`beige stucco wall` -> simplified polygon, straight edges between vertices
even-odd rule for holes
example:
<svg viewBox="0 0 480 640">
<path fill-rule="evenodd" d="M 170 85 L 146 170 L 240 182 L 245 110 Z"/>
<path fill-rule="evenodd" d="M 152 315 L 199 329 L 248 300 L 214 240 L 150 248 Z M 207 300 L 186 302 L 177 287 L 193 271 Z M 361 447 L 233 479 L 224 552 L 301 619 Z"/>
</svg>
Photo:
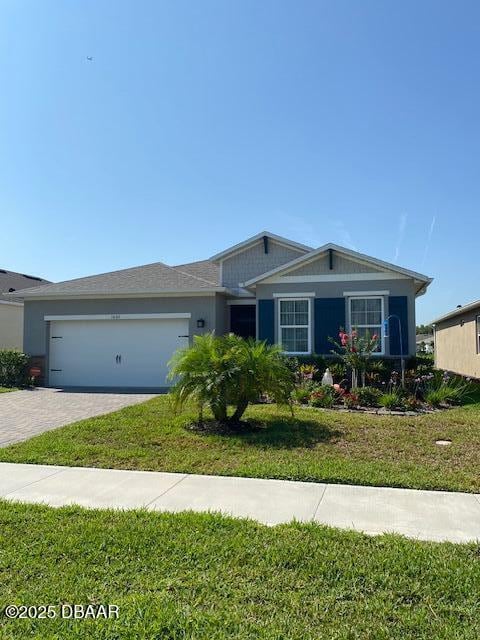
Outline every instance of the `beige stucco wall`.
<svg viewBox="0 0 480 640">
<path fill-rule="evenodd" d="M 454 372 L 462 375 L 480 378 L 480 356 L 477 352 L 476 318 L 480 313 L 480 308 L 455 317 L 440 323 L 435 326 L 435 363 L 438 368 Z"/>
<path fill-rule="evenodd" d="M 2 302 L 0 305 L 0 349 L 14 349 L 23 350 L 23 305 L 13 304 L 7 304 Z"/>
</svg>

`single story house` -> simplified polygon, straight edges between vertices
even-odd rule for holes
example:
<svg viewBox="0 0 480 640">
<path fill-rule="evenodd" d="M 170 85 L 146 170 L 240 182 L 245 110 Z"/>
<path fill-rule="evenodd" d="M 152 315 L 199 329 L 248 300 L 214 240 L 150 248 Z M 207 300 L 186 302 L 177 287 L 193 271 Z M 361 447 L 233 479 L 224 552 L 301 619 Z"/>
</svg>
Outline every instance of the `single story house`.
<svg viewBox="0 0 480 640">
<path fill-rule="evenodd" d="M 12 349 L 23 350 L 24 308 L 23 301 L 19 299 L 13 300 L 9 294 L 17 290 L 36 285 L 50 282 L 38 277 L 0 269 L 0 349 Z"/>
<path fill-rule="evenodd" d="M 219 334 L 231 332 L 281 344 L 285 352 L 293 355 L 330 354 L 332 347 L 329 337 L 338 337 L 339 329 L 355 327 L 362 333 L 368 331 L 382 335 L 377 355 L 388 357 L 415 354 L 415 299 L 426 291 L 431 279 L 426 276 L 333 244 L 326 244 L 316 249 L 264 231 L 205 260 L 173 266 L 157 263 L 38 287 L 19 293 L 25 300 L 24 349 L 45 369 L 45 384 L 56 386 L 157 388 L 167 385 L 168 362 L 175 350 L 190 343 L 195 334 L 213 331 Z M 384 332 L 384 322 L 389 319 L 389 332 Z"/>
<path fill-rule="evenodd" d="M 434 338 L 433 334 L 416 334 L 416 343 L 417 353 L 433 353 L 434 348 Z"/>
<path fill-rule="evenodd" d="M 462 375 L 480 379 L 480 300 L 459 307 L 434 321 L 435 351 L 435 364 L 438 368 L 443 369 Z"/>
</svg>

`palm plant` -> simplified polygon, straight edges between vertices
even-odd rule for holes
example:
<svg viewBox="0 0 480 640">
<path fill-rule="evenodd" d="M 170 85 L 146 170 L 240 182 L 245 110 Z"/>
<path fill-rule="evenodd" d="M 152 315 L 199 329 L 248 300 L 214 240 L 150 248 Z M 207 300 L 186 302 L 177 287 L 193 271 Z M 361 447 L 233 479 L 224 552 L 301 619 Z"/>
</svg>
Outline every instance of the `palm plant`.
<svg viewBox="0 0 480 640">
<path fill-rule="evenodd" d="M 218 423 L 231 426 L 238 425 L 249 403 L 257 400 L 263 394 L 267 394 L 277 402 L 291 405 L 291 395 L 294 384 L 293 375 L 287 366 L 280 347 L 251 339 L 246 340 L 233 334 L 218 337 L 210 333 L 202 336 L 195 336 L 192 346 L 178 351 L 171 360 L 169 378 L 175 381 L 171 391 L 177 408 L 183 406 L 188 400 L 193 400 L 199 408 L 199 419 L 201 423 L 204 407 L 208 405 Z M 228 410 L 230 405 L 234 406 L 233 414 L 229 415 Z"/>
</svg>

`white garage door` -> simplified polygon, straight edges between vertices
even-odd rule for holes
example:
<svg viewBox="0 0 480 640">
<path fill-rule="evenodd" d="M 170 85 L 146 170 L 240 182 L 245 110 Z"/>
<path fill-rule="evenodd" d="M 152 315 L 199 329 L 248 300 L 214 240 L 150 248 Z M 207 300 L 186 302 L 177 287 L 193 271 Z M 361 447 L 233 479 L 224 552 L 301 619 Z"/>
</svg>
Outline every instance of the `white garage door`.
<svg viewBox="0 0 480 640">
<path fill-rule="evenodd" d="M 120 387 L 163 387 L 172 383 L 166 379 L 168 371 L 167 363 L 178 348 L 188 345 L 189 314 L 157 314 L 163 317 L 148 317 L 144 318 L 123 316 L 94 316 L 86 320 L 77 316 L 70 319 L 50 319 L 49 379 L 50 386 Z"/>
</svg>

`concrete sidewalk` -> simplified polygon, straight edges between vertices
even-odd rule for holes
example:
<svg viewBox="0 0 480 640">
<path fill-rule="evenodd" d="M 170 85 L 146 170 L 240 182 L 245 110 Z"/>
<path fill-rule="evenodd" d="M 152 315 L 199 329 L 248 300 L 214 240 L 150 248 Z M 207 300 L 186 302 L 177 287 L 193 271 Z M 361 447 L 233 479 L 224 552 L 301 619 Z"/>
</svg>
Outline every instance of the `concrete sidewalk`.
<svg viewBox="0 0 480 640">
<path fill-rule="evenodd" d="M 293 521 L 315 522 L 345 529 L 353 529 L 371 534 L 393 532 L 414 538 L 437 541 L 466 542 L 480 539 L 480 496 L 472 494 L 341 485 L 244 478 L 71 467 L 0 463 L 0 498 L 31 503 L 43 503 L 53 506 L 76 504 L 92 508 L 146 508 L 150 510 L 177 512 L 187 510 L 220 512 L 239 517 L 248 517 L 269 525 Z"/>
</svg>

